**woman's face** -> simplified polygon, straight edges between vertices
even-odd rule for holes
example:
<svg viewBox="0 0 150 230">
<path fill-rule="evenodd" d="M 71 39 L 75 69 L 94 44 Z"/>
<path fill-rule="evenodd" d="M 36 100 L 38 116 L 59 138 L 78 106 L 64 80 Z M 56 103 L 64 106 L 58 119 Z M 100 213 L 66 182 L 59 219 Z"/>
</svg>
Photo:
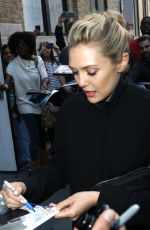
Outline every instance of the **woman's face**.
<svg viewBox="0 0 150 230">
<path fill-rule="evenodd" d="M 4 49 L 3 54 L 3 59 L 7 64 L 11 61 L 13 60 L 13 56 L 10 52 L 9 48 L 8 47 Z"/>
<path fill-rule="evenodd" d="M 44 47 L 42 54 L 44 58 L 50 57 L 52 52 L 52 50 L 53 49 Z"/>
<path fill-rule="evenodd" d="M 29 48 L 27 44 L 22 41 L 21 42 L 17 50 L 21 58 L 26 58 L 24 59 L 29 58 L 34 54 L 34 51 L 31 50 L 31 48 Z"/>
<path fill-rule="evenodd" d="M 103 56 L 98 50 L 95 46 L 80 44 L 76 46 L 69 49 L 69 64 L 73 72 L 76 81 L 80 87 L 81 87 L 87 98 L 91 103 L 96 103 L 110 97 L 118 82 L 120 77 L 119 68 L 119 64 L 113 64 L 111 60 L 111 59 L 108 58 Z"/>
</svg>

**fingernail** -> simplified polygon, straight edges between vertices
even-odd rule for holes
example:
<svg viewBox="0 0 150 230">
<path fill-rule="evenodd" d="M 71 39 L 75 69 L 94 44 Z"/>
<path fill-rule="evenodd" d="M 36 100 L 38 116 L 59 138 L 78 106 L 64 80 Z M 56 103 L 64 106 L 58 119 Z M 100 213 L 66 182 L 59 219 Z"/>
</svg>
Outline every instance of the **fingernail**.
<svg viewBox="0 0 150 230">
<path fill-rule="evenodd" d="M 24 204 L 25 202 L 22 200 L 20 200 L 20 203 Z"/>
<path fill-rule="evenodd" d="M 56 204 L 52 203 L 50 203 L 49 206 L 52 207 L 56 206 Z"/>
<path fill-rule="evenodd" d="M 112 223 L 113 220 L 115 220 L 115 216 L 116 216 L 114 211 L 109 209 L 110 210 L 106 210 L 102 215 L 103 218 L 107 221 L 111 223 Z"/>
<path fill-rule="evenodd" d="M 18 192 L 16 191 L 15 190 L 14 195 L 18 196 Z"/>
</svg>

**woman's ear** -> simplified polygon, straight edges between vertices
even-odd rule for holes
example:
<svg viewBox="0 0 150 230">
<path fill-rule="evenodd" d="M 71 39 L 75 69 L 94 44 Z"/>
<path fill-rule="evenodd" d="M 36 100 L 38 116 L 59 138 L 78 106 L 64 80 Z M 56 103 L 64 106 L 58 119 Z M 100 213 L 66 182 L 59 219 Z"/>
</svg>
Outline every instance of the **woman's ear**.
<svg viewBox="0 0 150 230">
<path fill-rule="evenodd" d="M 129 59 L 129 55 L 126 51 L 125 53 L 123 53 L 121 61 L 117 64 L 117 71 L 119 72 L 123 72 L 127 67 Z"/>
</svg>

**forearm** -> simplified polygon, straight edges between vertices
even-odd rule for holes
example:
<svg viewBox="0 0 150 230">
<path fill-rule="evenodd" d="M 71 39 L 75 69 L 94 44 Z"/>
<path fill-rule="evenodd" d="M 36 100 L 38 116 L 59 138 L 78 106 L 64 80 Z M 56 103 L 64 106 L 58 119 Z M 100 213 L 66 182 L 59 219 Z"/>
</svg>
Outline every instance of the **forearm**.
<svg viewBox="0 0 150 230">
<path fill-rule="evenodd" d="M 41 90 L 46 90 L 48 86 L 49 79 L 50 78 L 46 77 L 42 79 L 41 88 Z"/>
<path fill-rule="evenodd" d="M 67 84 L 66 83 L 66 81 L 65 76 L 59 76 L 59 78 L 61 85 Z"/>
<path fill-rule="evenodd" d="M 23 181 L 26 185 L 27 190 L 25 196 L 28 199 L 32 202 L 35 203 L 39 203 L 47 199 L 51 195 L 59 189 L 64 186 L 66 182 L 65 179 L 64 172 L 62 172 L 60 168 L 59 171 L 54 164 L 50 162 L 48 165 L 41 167 L 41 169 L 37 171 L 37 173 L 33 176 L 29 178 L 28 178 Z"/>
</svg>

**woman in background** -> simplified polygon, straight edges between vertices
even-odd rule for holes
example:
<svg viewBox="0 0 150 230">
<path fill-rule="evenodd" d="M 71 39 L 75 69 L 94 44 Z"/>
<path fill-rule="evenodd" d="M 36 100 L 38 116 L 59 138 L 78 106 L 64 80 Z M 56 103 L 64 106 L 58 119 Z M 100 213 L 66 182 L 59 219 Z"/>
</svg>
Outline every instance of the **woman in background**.
<svg viewBox="0 0 150 230">
<path fill-rule="evenodd" d="M 40 56 L 38 59 L 38 66 L 36 67 L 34 56 L 36 44 L 32 33 L 28 32 L 16 32 L 9 37 L 8 45 L 11 51 L 15 58 L 7 67 L 6 72 L 5 83 L 1 87 L 1 89 L 8 89 L 11 81 L 13 78 L 15 92 L 16 104 L 19 115 L 24 122 L 28 131 L 30 138 L 30 146 L 31 166 L 31 170 L 34 171 L 38 168 L 39 160 L 40 149 L 42 144 L 45 145 L 41 141 L 43 134 L 42 135 L 41 112 L 41 108 L 36 105 L 30 101 L 30 96 L 25 93 L 30 90 L 35 90 L 39 91 L 40 90 L 47 89 L 48 78 L 44 63 Z"/>
</svg>

